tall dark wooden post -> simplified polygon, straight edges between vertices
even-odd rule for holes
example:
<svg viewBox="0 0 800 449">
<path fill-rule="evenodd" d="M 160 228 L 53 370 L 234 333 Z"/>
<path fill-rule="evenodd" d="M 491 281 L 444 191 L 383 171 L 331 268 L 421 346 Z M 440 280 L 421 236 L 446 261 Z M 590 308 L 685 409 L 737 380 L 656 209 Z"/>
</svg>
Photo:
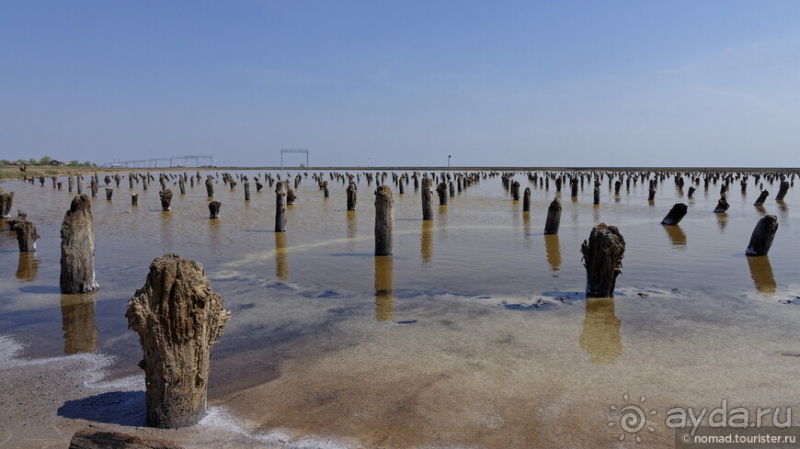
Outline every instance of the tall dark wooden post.
<svg viewBox="0 0 800 449">
<path fill-rule="evenodd" d="M 95 241 L 93 227 L 93 219 L 91 211 L 91 201 L 86 195 L 80 194 L 73 199 L 69 210 L 65 215 L 61 230 L 61 262 L 60 288 L 62 293 L 82 293 L 97 290 L 99 287 L 95 279 L 94 261 L 95 247 Z"/>
<path fill-rule="evenodd" d="M 587 274 L 587 282 L 586 291 L 587 297 L 612 297 L 614 292 L 616 278 L 621 272 L 622 264 L 621 264 L 625 249 L 625 242 L 623 237 L 615 226 L 609 226 L 604 223 L 600 223 L 592 229 L 589 238 L 580 246 Z"/>
<path fill-rule="evenodd" d="M 768 254 L 774 239 L 778 226 L 777 217 L 774 215 L 767 215 L 760 219 L 753 232 L 745 254 L 751 256 L 764 256 Z"/>
<path fill-rule="evenodd" d="M 559 229 L 560 223 L 560 218 L 562 209 L 559 198 L 556 196 L 549 206 L 545 225 L 544 234 L 557 234 Z"/>
<path fill-rule="evenodd" d="M 393 228 L 393 200 L 392 193 L 389 187 L 385 185 L 380 185 L 375 192 L 376 197 L 375 202 L 376 213 L 375 218 L 375 256 L 387 256 L 392 254 L 393 250 L 393 238 L 392 234 Z"/>
<path fill-rule="evenodd" d="M 422 204 L 423 220 L 433 220 L 432 192 L 431 191 L 431 180 L 427 177 L 422 177 L 422 185 L 421 196 Z"/>
<path fill-rule="evenodd" d="M 676 203 L 662 221 L 661 224 L 664 225 L 677 225 L 687 213 L 688 209 L 687 205 L 683 203 Z"/>
</svg>

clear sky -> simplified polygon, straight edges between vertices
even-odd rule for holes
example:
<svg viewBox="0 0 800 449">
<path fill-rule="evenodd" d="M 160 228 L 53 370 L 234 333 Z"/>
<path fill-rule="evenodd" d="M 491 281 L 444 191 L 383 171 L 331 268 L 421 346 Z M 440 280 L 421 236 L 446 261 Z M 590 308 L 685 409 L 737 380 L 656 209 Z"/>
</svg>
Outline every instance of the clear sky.
<svg viewBox="0 0 800 449">
<path fill-rule="evenodd" d="M 214 156 L 214 165 L 278 166 L 281 148 L 308 148 L 311 166 L 446 166 L 450 154 L 453 166 L 800 166 L 800 1 L 504 1 L 430 0 L 222 1 L 0 0 L 0 158 L 11 159 L 50 156 L 56 159 L 104 162 L 193 154 Z M 286 155 L 286 165 L 304 162 L 303 155 Z"/>
</svg>

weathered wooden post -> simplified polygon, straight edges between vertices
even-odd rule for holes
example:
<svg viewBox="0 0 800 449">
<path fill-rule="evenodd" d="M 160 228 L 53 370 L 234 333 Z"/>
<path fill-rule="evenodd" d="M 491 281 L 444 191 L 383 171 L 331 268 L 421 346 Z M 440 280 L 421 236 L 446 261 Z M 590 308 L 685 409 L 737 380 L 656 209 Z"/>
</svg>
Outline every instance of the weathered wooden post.
<svg viewBox="0 0 800 449">
<path fill-rule="evenodd" d="M 297 197 L 293 189 L 288 187 L 289 184 L 287 179 L 287 190 L 286 197 L 287 205 L 294 205 Z"/>
<path fill-rule="evenodd" d="M 72 192 L 74 188 L 74 184 L 75 182 L 73 177 L 71 176 L 67 176 L 68 186 L 68 192 Z"/>
<path fill-rule="evenodd" d="M 357 193 L 357 188 L 355 182 L 350 181 L 348 188 L 346 189 L 347 197 L 347 211 L 356 211 Z"/>
<path fill-rule="evenodd" d="M 688 191 L 687 195 L 689 199 L 692 199 L 694 194 L 696 190 L 695 187 L 691 186 L 690 186 L 688 190 Z"/>
<path fill-rule="evenodd" d="M 653 187 L 650 187 L 649 191 L 648 200 L 649 202 L 653 202 L 655 197 L 656 191 L 657 190 Z"/>
<path fill-rule="evenodd" d="M 562 209 L 559 198 L 556 196 L 549 206 L 545 225 L 544 234 L 557 234 L 559 229 L 560 223 L 560 218 Z"/>
<path fill-rule="evenodd" d="M 95 177 L 91 177 L 90 184 L 91 196 L 93 197 L 97 197 L 98 189 L 99 191 L 98 183 Z"/>
<path fill-rule="evenodd" d="M 687 213 L 688 209 L 687 205 L 683 203 L 676 203 L 662 221 L 661 224 L 664 225 L 677 225 Z"/>
<path fill-rule="evenodd" d="M 439 204 L 440 206 L 444 206 L 448 204 L 447 187 L 447 183 L 443 182 L 438 185 L 436 190 L 439 198 Z"/>
<path fill-rule="evenodd" d="M 207 197 L 211 198 L 214 197 L 214 183 L 213 179 L 209 176 L 205 181 L 205 184 L 207 192 Z"/>
<path fill-rule="evenodd" d="M 10 212 L 13 202 L 14 192 L 10 192 L 6 193 L 0 188 L 0 218 L 10 218 Z"/>
<path fill-rule="evenodd" d="M 285 215 L 287 204 L 287 185 L 283 182 L 278 182 L 276 186 L 276 209 L 275 232 L 286 232 L 286 215 Z"/>
<path fill-rule="evenodd" d="M 526 187 L 526 188 L 523 195 L 523 212 L 529 212 L 530 210 L 530 203 L 531 191 L 530 187 Z"/>
<path fill-rule="evenodd" d="M 571 197 L 573 198 L 577 198 L 578 196 L 578 184 L 579 182 L 577 178 L 573 177 L 572 177 L 570 181 L 571 189 Z"/>
<path fill-rule="evenodd" d="M 431 180 L 427 177 L 422 177 L 422 183 L 421 196 L 422 204 L 423 220 L 433 220 L 432 192 L 431 191 Z"/>
<path fill-rule="evenodd" d="M 244 195 L 245 201 L 250 201 L 250 185 L 249 181 L 245 181 L 244 184 Z"/>
<path fill-rule="evenodd" d="M 211 283 L 205 275 L 201 264 L 183 258 L 176 254 L 167 254 L 152 261 L 145 284 L 128 302 L 126 316 L 129 328 L 137 332 L 145 356 L 139 365 L 145 370 L 146 392 L 146 421 L 149 426 L 161 428 L 176 428 L 194 425 L 205 415 L 211 348 L 218 340 L 222 330 L 229 321 L 231 314 L 224 309 L 223 299 L 213 291 Z"/>
<path fill-rule="evenodd" d="M 780 184 L 779 190 L 776 196 L 776 201 L 783 201 L 785 196 L 787 193 L 790 186 L 790 183 L 787 181 L 782 181 Z"/>
<path fill-rule="evenodd" d="M 36 248 L 36 240 L 41 237 L 37 232 L 36 227 L 33 223 L 25 219 L 17 221 L 13 226 L 13 229 L 16 233 L 20 253 L 21 252 L 35 252 Z"/>
<path fill-rule="evenodd" d="M 455 197 L 455 186 L 453 182 L 454 181 L 449 181 L 448 186 L 449 184 L 449 196 L 451 197 Z"/>
<path fill-rule="evenodd" d="M 754 206 L 762 206 L 769 195 L 769 192 L 766 190 L 762 190 L 761 194 L 759 196 L 756 201 L 755 200 Z"/>
<path fill-rule="evenodd" d="M 114 177 L 114 180 L 117 188 L 119 188 L 119 187 L 121 180 L 121 176 L 118 174 L 120 173 L 116 173 Z"/>
<path fill-rule="evenodd" d="M 625 249 L 625 241 L 616 226 L 609 226 L 604 223 L 600 223 L 593 228 L 588 239 L 580 246 L 587 275 L 586 297 L 613 297 L 616 278 L 621 273 L 622 261 Z"/>
<path fill-rule="evenodd" d="M 512 198 L 513 201 L 519 201 L 520 197 L 520 193 L 519 191 L 520 187 L 520 183 L 517 181 L 512 181 L 510 185 L 510 191 Z"/>
<path fill-rule="evenodd" d="M 183 195 L 185 195 L 186 191 L 185 186 L 185 179 L 183 176 L 179 176 L 178 182 L 180 194 Z"/>
<path fill-rule="evenodd" d="M 94 261 L 95 243 L 90 199 L 85 194 L 80 194 L 73 199 L 69 210 L 65 215 L 61 230 L 61 262 L 60 288 L 62 293 L 82 293 L 97 290 L 99 287 L 95 279 Z"/>
<path fill-rule="evenodd" d="M 379 185 L 375 192 L 376 197 L 375 202 L 376 211 L 375 220 L 375 256 L 387 256 L 392 254 L 393 250 L 393 238 L 392 234 L 393 228 L 393 200 L 392 193 L 388 186 L 384 185 Z"/>
<path fill-rule="evenodd" d="M 746 251 L 746 256 L 763 256 L 767 255 L 773 242 L 778 226 L 777 217 L 774 215 L 767 215 L 760 219 L 753 231 L 751 238 Z"/>
<path fill-rule="evenodd" d="M 210 213 L 210 219 L 218 219 L 220 215 L 221 202 L 217 201 L 211 201 L 208 206 Z"/>
<path fill-rule="evenodd" d="M 615 182 L 614 187 L 614 191 L 615 195 L 619 195 L 622 183 L 622 182 L 618 180 L 618 181 Z"/>
<path fill-rule="evenodd" d="M 559 176 L 558 176 L 555 181 L 556 188 L 556 192 L 561 192 L 562 182 L 562 178 Z"/>
<path fill-rule="evenodd" d="M 398 182 L 399 194 L 402 195 L 405 193 L 404 190 L 404 183 L 402 179 L 401 179 L 399 183 Z"/>
<path fill-rule="evenodd" d="M 110 188 L 106 187 L 105 190 L 106 195 L 106 199 L 107 201 L 111 201 L 112 200 L 113 192 L 113 188 Z"/>
<path fill-rule="evenodd" d="M 328 198 L 330 197 L 328 185 L 328 181 L 324 181 L 323 184 L 324 198 Z"/>
<path fill-rule="evenodd" d="M 729 207 L 729 204 L 724 196 L 719 199 L 717 206 L 716 206 L 714 210 L 714 213 L 725 213 Z"/>
<path fill-rule="evenodd" d="M 132 194 L 131 197 L 131 204 L 134 206 L 138 205 L 138 194 Z"/>
<path fill-rule="evenodd" d="M 594 186 L 593 197 L 593 205 L 599 205 L 600 203 L 600 182 L 596 181 Z"/>
<path fill-rule="evenodd" d="M 162 211 L 170 211 L 171 202 L 173 195 L 170 189 L 159 191 L 159 195 L 162 207 Z"/>
<path fill-rule="evenodd" d="M 76 175 L 76 188 L 77 194 L 82 194 L 83 180 L 83 176 L 81 175 Z"/>
</svg>

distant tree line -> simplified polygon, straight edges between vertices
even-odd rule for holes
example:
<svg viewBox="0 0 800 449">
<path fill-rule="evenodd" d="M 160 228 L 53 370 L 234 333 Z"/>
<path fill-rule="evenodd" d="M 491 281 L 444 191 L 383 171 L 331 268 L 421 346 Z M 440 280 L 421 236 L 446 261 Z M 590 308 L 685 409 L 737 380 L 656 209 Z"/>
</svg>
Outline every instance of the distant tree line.
<svg viewBox="0 0 800 449">
<path fill-rule="evenodd" d="M 68 162 L 62 162 L 55 160 L 49 156 L 45 156 L 37 160 L 34 158 L 27 160 L 23 159 L 19 159 L 12 161 L 5 159 L 0 159 L 0 165 L 63 165 L 73 167 L 97 167 L 97 164 L 87 161 L 82 163 L 77 160 L 73 160 Z"/>
</svg>

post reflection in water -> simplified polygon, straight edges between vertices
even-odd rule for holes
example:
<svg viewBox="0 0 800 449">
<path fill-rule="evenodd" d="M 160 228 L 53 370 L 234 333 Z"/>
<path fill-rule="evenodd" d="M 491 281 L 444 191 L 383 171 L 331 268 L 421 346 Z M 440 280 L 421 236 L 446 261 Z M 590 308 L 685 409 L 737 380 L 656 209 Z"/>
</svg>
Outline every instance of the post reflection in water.
<svg viewBox="0 0 800 449">
<path fill-rule="evenodd" d="M 288 274 L 289 270 L 288 266 L 287 243 L 287 237 L 285 232 L 275 232 L 275 250 L 276 272 L 276 277 L 281 280 L 284 281 L 288 280 Z"/>
<path fill-rule="evenodd" d="M 220 238 L 221 220 L 217 219 L 209 219 L 209 240 L 212 252 L 212 254 L 217 254 L 221 253 L 225 249 L 220 246 Z"/>
<path fill-rule="evenodd" d="M 162 247 L 166 253 L 175 252 L 175 248 L 173 248 L 173 223 L 172 218 L 169 211 L 161 211 L 161 221 L 160 219 L 161 226 L 161 230 L 160 235 L 161 239 Z"/>
<path fill-rule="evenodd" d="M 749 256 L 747 259 L 751 276 L 755 286 L 758 291 L 766 295 L 771 296 L 776 292 L 777 287 L 772 268 L 768 256 Z"/>
<path fill-rule="evenodd" d="M 357 218 L 356 211 L 347 211 L 346 219 L 347 235 L 348 239 L 352 241 L 356 239 L 357 235 Z"/>
<path fill-rule="evenodd" d="M 433 220 L 422 220 L 421 241 L 421 254 L 422 264 L 426 266 L 431 264 L 433 253 L 433 230 L 434 224 Z"/>
<path fill-rule="evenodd" d="M 666 225 L 661 227 L 663 227 L 667 233 L 671 244 L 675 246 L 681 247 L 681 249 L 685 249 L 686 244 L 687 240 L 685 234 L 679 225 Z"/>
<path fill-rule="evenodd" d="M 620 333 L 621 321 L 616 317 L 614 307 L 614 298 L 586 298 L 585 318 L 579 340 L 580 347 L 586 351 L 591 357 L 589 362 L 593 363 L 608 364 L 613 363 L 616 358 L 622 354 L 622 345 Z"/>
<path fill-rule="evenodd" d="M 728 215 L 725 213 L 715 213 L 718 226 L 721 233 L 723 233 L 725 230 L 727 223 L 728 219 Z"/>
<path fill-rule="evenodd" d="M 447 236 L 447 230 L 448 226 L 447 225 L 448 221 L 447 212 L 447 206 L 438 206 L 438 211 L 437 218 L 439 225 L 439 232 L 442 240 L 446 240 Z"/>
<path fill-rule="evenodd" d="M 547 260 L 550 266 L 550 271 L 559 271 L 562 262 L 559 238 L 558 234 L 547 234 L 549 235 L 544 235 Z"/>
<path fill-rule="evenodd" d="M 41 261 L 35 258 L 35 252 L 19 252 L 18 267 L 16 273 L 16 278 L 25 281 L 33 281 L 36 279 L 38 272 L 38 266 Z"/>
<path fill-rule="evenodd" d="M 530 211 L 522 211 L 523 221 L 523 236 L 525 240 L 527 248 L 530 248 L 531 242 Z"/>
<path fill-rule="evenodd" d="M 60 302 L 62 314 L 62 326 L 65 342 L 64 351 L 65 355 L 95 351 L 98 346 L 98 330 L 95 317 L 95 297 L 98 292 L 79 294 L 61 294 Z"/>
<path fill-rule="evenodd" d="M 375 299 L 375 309 L 377 321 L 391 321 L 393 312 L 394 301 L 393 294 L 393 260 L 392 256 L 374 256 L 374 277 Z"/>
</svg>

